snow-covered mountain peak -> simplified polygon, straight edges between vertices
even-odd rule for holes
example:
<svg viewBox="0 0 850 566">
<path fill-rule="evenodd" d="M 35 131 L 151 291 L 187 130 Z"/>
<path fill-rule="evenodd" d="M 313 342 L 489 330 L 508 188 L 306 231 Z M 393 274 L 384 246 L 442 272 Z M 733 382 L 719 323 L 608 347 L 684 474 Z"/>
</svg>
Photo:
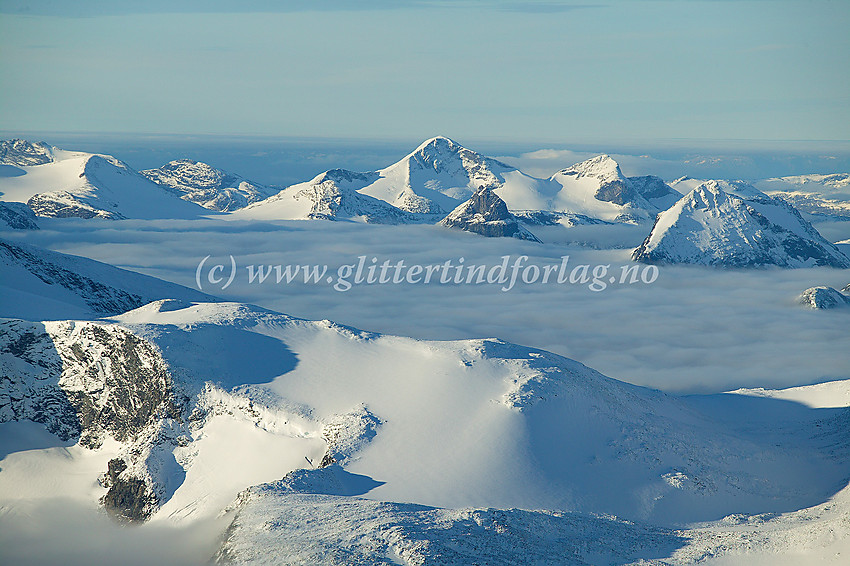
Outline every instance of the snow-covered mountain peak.
<svg viewBox="0 0 850 566">
<path fill-rule="evenodd" d="M 16 166 L 29 166 L 45 164 L 54 161 L 53 148 L 44 142 L 31 142 L 22 139 L 0 140 L 0 164 Z"/>
<path fill-rule="evenodd" d="M 163 176 L 170 173 L 173 178 L 191 182 L 196 186 L 212 187 L 220 184 L 222 180 L 226 175 L 223 171 L 217 169 L 206 163 L 188 159 L 180 159 L 178 160 L 173 160 L 156 170 L 148 170 L 142 173 L 152 173 L 155 171 L 161 172 Z"/>
<path fill-rule="evenodd" d="M 840 268 L 850 267 L 850 260 L 835 245 L 824 239 L 810 223 L 806 221 L 794 207 L 782 200 L 771 198 L 744 182 L 708 181 L 698 185 L 669 209 L 659 214 L 649 235 L 631 256 L 634 260 L 649 263 L 682 263 L 712 265 L 731 267 L 760 267 L 772 265 L 783 267 L 830 266 Z"/>
<path fill-rule="evenodd" d="M 495 185 L 499 183 L 496 173 L 505 170 L 514 170 L 510 166 L 493 159 L 485 157 L 474 151 L 466 148 L 447 137 L 438 136 L 425 141 L 410 154 L 384 171 L 402 167 L 411 172 L 417 170 L 426 170 L 438 173 L 447 173 L 454 176 L 467 178 L 462 180 L 475 181 L 477 187 L 484 183 Z"/>
<path fill-rule="evenodd" d="M 271 188 L 251 182 L 241 177 L 216 168 L 206 163 L 188 159 L 181 159 L 172 161 L 157 169 L 141 171 L 142 175 L 177 195 L 184 200 L 193 202 L 211 210 L 228 212 L 240 209 L 252 203 L 260 201 L 273 195 L 276 191 Z"/>
<path fill-rule="evenodd" d="M 617 162 L 607 154 L 602 154 L 589 159 L 566 168 L 555 174 L 571 175 L 575 175 L 580 178 L 583 177 L 595 177 L 605 181 L 620 180 L 625 178 Z"/>
<path fill-rule="evenodd" d="M 465 148 L 453 140 L 444 136 L 438 135 L 424 141 L 413 151 L 411 155 L 421 154 L 420 155 L 457 152 Z"/>
<path fill-rule="evenodd" d="M 746 200 L 759 199 L 765 199 L 769 198 L 766 194 L 760 191 L 752 185 L 743 181 L 708 180 L 694 188 L 704 195 L 708 192 L 715 194 L 722 193 L 730 194 Z"/>
</svg>

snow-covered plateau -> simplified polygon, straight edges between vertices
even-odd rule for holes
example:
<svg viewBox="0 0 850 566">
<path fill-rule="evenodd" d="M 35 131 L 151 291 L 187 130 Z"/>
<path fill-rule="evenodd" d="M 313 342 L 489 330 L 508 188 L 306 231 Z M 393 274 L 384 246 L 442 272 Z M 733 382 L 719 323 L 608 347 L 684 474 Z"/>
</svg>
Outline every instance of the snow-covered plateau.
<svg viewBox="0 0 850 566">
<path fill-rule="evenodd" d="M 48 144 L 13 140 L 0 144 L 0 451 L 0 564 L 299 564 L 310 565 L 741 564 L 845 564 L 850 556 L 850 312 L 850 225 L 841 214 L 800 206 L 791 193 L 848 205 L 845 175 L 815 175 L 743 181 L 626 175 L 611 157 L 601 154 L 539 179 L 438 136 L 391 166 L 365 173 L 334 169 L 278 191 L 202 162 L 180 160 L 140 173 L 116 157 L 61 150 Z M 343 292 L 321 281 L 253 281 L 246 274 L 260 266 L 338 266 L 371 264 L 495 266 L 520 259 L 523 266 L 586 266 L 595 281 L 531 283 L 518 276 L 515 287 L 458 281 L 357 283 Z M 657 278 L 620 283 L 620 275 L 656 270 Z"/>
</svg>

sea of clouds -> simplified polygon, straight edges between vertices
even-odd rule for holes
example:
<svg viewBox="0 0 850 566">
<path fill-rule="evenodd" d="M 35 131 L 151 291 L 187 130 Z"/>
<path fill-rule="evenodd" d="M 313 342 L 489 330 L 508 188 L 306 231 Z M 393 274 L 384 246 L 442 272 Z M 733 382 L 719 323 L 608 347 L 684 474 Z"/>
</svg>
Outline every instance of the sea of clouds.
<svg viewBox="0 0 850 566">
<path fill-rule="evenodd" d="M 548 350 L 578 360 L 616 379 L 677 392 L 717 392 L 743 387 L 779 388 L 850 377 L 848 313 L 840 311 L 812 311 L 795 304 L 802 290 L 818 284 L 840 288 L 850 283 L 850 271 L 825 268 L 799 269 L 728 270 L 687 266 L 662 266 L 652 284 L 613 285 L 596 292 L 589 285 L 525 284 L 520 281 L 507 293 L 501 285 L 410 284 L 356 285 L 342 293 L 327 284 L 275 283 L 274 276 L 261 284 L 241 273 L 225 291 L 205 283 L 204 291 L 234 301 L 247 302 L 307 319 L 328 319 L 370 331 L 441 340 L 492 337 Z M 633 226 L 537 227 L 544 245 L 505 238 L 487 238 L 434 226 L 383 226 L 321 221 L 233 222 L 223 220 L 167 221 L 41 220 L 41 231 L 27 233 L 25 241 L 67 253 L 81 255 L 188 286 L 196 286 L 196 267 L 205 256 L 229 269 L 231 255 L 242 271 L 249 265 L 328 265 L 332 274 L 340 265 L 356 263 L 359 256 L 412 264 L 439 264 L 463 257 L 466 264 L 498 265 L 504 256 L 528 256 L 527 264 L 558 264 L 568 255 L 570 264 L 605 265 L 617 276 L 647 229 Z M 833 241 L 850 237 L 850 223 L 829 223 L 828 231 Z"/>
</svg>

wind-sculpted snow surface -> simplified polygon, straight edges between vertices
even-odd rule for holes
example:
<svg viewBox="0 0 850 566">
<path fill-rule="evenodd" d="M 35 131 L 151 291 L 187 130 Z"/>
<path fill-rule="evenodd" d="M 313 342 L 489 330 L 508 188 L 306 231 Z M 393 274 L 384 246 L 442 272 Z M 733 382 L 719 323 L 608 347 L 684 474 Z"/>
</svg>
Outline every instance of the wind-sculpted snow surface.
<svg viewBox="0 0 850 566">
<path fill-rule="evenodd" d="M 651 232 L 632 255 L 634 260 L 649 263 L 682 263 L 736 267 L 762 267 L 766 266 L 795 267 L 830 266 L 840 268 L 850 268 L 850 260 L 837 247 L 826 240 L 790 205 L 780 199 L 771 198 L 749 185 L 739 182 L 709 181 L 699 185 L 672 207 L 658 216 Z"/>
<path fill-rule="evenodd" d="M 686 542 L 685 538 L 667 529 L 634 524 L 610 517 L 598 517 L 553 511 L 528 511 L 516 509 L 444 509 L 408 503 L 379 502 L 350 496 L 370 487 L 370 478 L 357 477 L 334 466 L 327 468 L 294 472 L 278 482 L 253 487 L 242 493 L 232 511 L 234 517 L 216 558 L 217 563 L 231 564 L 378 565 L 407 564 L 444 566 L 478 564 L 498 565 L 539 564 L 583 565 L 597 562 L 604 555 L 606 563 L 621 563 L 667 556 Z"/>
</svg>

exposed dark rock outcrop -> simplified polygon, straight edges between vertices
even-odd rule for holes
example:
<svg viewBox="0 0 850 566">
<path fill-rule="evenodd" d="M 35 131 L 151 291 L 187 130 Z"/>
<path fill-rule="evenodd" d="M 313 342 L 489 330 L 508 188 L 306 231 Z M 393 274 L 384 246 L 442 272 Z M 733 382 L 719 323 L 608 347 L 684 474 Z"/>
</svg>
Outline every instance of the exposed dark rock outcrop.
<svg viewBox="0 0 850 566">
<path fill-rule="evenodd" d="M 101 502 L 109 515 L 119 521 L 138 523 L 143 522 L 149 518 L 157 499 L 144 480 L 125 473 L 128 467 L 125 461 L 119 458 L 109 460 L 108 469 L 104 478 L 104 486 L 108 488 L 107 493 L 101 498 Z"/>
<path fill-rule="evenodd" d="M 0 164 L 4 164 L 16 166 L 29 166 L 45 164 L 53 161 L 52 148 L 47 144 L 43 142 L 31 142 L 21 139 L 14 139 L 0 141 Z"/>
<path fill-rule="evenodd" d="M 367 223 L 382 223 L 393 224 L 410 222 L 409 214 L 377 199 L 340 187 L 336 181 L 330 178 L 319 183 L 310 185 L 300 190 L 294 197 L 308 199 L 312 204 L 310 211 L 307 215 L 308 220 L 334 220 L 355 217 L 363 217 Z"/>
<path fill-rule="evenodd" d="M 441 221 L 439 225 L 467 231 L 490 237 L 512 237 L 525 240 L 540 242 L 537 238 L 521 225 L 517 219 L 509 211 L 504 201 L 500 198 L 488 187 L 482 187 L 467 201 L 459 206 Z"/>
</svg>

